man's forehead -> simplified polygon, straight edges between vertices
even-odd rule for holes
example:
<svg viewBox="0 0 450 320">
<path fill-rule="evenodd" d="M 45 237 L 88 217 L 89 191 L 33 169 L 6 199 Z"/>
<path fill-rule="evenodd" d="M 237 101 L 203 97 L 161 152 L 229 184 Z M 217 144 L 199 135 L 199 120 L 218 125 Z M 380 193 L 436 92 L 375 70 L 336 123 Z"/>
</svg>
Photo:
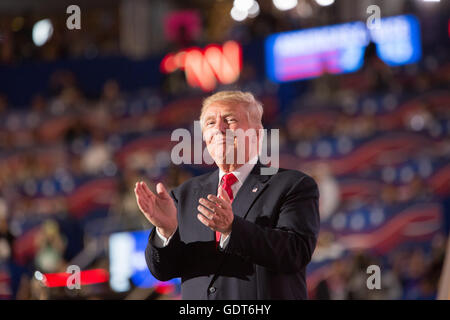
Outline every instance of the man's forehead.
<svg viewBox="0 0 450 320">
<path fill-rule="evenodd" d="M 217 103 L 213 103 L 206 109 L 205 113 L 205 117 L 217 115 L 219 113 L 223 114 L 239 112 L 243 110 L 241 105 L 239 104 L 229 104 Z"/>
</svg>

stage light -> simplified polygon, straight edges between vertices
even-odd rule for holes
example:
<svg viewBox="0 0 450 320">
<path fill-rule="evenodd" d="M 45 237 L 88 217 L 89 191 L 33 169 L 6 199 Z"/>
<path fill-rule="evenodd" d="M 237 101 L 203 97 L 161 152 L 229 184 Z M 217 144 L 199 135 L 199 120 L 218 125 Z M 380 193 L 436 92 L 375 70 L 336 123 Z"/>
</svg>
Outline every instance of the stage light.
<svg viewBox="0 0 450 320">
<path fill-rule="evenodd" d="M 422 0 L 425 2 L 440 2 L 440 0 Z"/>
<path fill-rule="evenodd" d="M 41 46 L 47 42 L 51 37 L 53 33 L 53 26 L 50 20 L 51 19 L 45 19 L 39 21 L 34 24 L 32 31 L 32 37 L 33 41 L 36 46 Z"/>
<path fill-rule="evenodd" d="M 334 0 L 315 0 L 317 4 L 319 4 L 321 6 L 328 6 L 334 3 L 336 1 Z"/>
<path fill-rule="evenodd" d="M 259 4 L 255 1 L 254 1 L 252 6 L 248 11 L 248 17 L 250 18 L 254 18 L 259 15 L 260 9 Z"/>
<path fill-rule="evenodd" d="M 35 271 L 34 275 L 35 279 L 39 281 L 43 281 L 44 279 L 44 277 L 42 273 L 38 271 Z"/>
<path fill-rule="evenodd" d="M 273 3 L 275 7 L 279 10 L 284 11 L 292 9 L 296 7 L 298 3 L 298 0 L 273 0 Z"/>
<path fill-rule="evenodd" d="M 230 12 L 231 17 L 236 21 L 240 22 L 246 19 L 248 15 L 248 12 L 246 11 L 242 11 L 238 9 L 235 7 L 233 7 Z"/>
<path fill-rule="evenodd" d="M 233 5 L 233 7 L 243 12 L 248 12 L 250 8 L 254 5 L 255 1 L 253 0 L 234 0 Z"/>
</svg>

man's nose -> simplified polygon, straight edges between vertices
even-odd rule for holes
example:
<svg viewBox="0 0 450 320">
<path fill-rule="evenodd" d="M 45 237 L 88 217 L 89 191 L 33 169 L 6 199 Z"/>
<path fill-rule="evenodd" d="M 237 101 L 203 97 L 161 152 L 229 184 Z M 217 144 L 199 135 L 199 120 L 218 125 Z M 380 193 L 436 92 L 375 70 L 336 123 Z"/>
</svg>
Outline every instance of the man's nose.
<svg viewBox="0 0 450 320">
<path fill-rule="evenodd" d="M 216 121 L 216 129 L 220 130 L 223 134 L 226 134 L 226 129 L 228 129 L 228 125 L 221 119 L 220 119 Z"/>
</svg>

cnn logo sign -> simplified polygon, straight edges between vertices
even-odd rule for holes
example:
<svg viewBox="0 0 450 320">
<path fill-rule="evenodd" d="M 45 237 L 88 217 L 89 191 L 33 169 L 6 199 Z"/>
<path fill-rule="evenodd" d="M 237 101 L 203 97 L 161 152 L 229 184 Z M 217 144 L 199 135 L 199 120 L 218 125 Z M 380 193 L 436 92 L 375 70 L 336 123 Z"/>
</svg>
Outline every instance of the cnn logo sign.
<svg viewBox="0 0 450 320">
<path fill-rule="evenodd" d="M 191 48 L 175 53 L 170 53 L 163 58 L 160 66 L 163 73 L 171 73 L 177 70 L 184 70 L 188 84 L 193 87 L 198 87 L 205 91 L 211 91 L 216 87 L 217 83 L 228 84 L 235 82 L 238 78 L 242 69 L 242 48 L 236 41 L 227 41 L 222 46 L 213 44 L 208 46 L 202 50 L 198 48 Z"/>
</svg>

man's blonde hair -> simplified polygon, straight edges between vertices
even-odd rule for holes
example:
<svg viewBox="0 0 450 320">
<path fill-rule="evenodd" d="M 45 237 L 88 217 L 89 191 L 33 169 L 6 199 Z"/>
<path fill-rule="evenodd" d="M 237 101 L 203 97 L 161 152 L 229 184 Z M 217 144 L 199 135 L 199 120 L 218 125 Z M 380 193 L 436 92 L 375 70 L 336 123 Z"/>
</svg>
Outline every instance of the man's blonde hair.
<svg viewBox="0 0 450 320">
<path fill-rule="evenodd" d="M 263 128 L 262 123 L 263 108 L 261 103 L 257 100 L 255 98 L 252 93 L 248 92 L 236 91 L 220 91 L 204 99 L 202 106 L 200 117 L 200 123 L 203 127 L 203 115 L 207 108 L 212 104 L 216 102 L 222 103 L 226 105 L 233 104 L 240 104 L 247 110 L 249 122 L 255 124 L 258 130 Z"/>
</svg>

